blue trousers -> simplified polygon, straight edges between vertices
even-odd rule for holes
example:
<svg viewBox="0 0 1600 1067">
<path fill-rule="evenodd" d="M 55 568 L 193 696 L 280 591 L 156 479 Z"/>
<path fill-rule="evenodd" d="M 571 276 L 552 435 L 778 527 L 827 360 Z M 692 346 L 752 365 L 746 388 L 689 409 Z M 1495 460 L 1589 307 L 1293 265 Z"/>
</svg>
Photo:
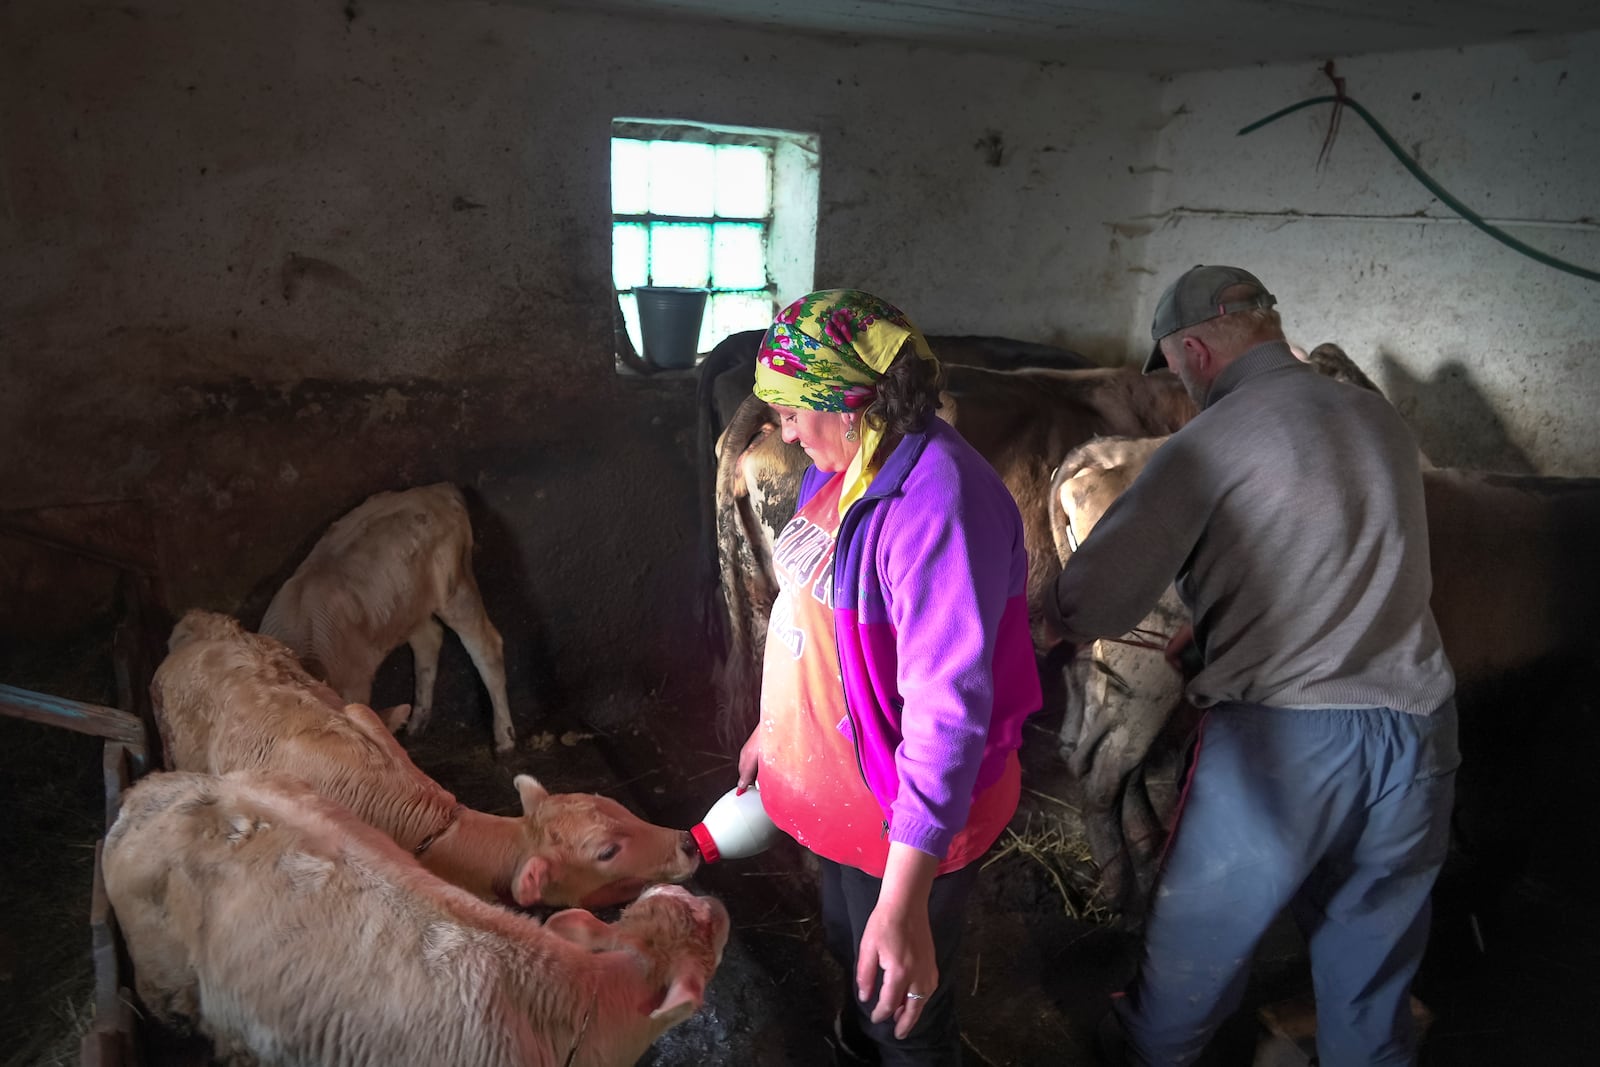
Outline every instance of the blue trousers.
<svg viewBox="0 0 1600 1067">
<path fill-rule="evenodd" d="M 1285 709 L 1238 703 L 1218 705 L 1205 716 L 1176 827 L 1152 898 L 1139 972 L 1116 1008 L 1127 1034 L 1131 1063 L 1166 1066 L 1191 1064 L 1242 999 L 1254 949 L 1276 915 L 1289 906 L 1308 942 L 1317 1010 L 1317 1048 L 1321 1067 L 1410 1065 L 1416 1054 L 1408 991 L 1427 941 L 1432 886 L 1445 857 L 1458 756 L 1455 705 L 1449 700 L 1430 716 L 1416 716 L 1388 709 Z"/>
</svg>

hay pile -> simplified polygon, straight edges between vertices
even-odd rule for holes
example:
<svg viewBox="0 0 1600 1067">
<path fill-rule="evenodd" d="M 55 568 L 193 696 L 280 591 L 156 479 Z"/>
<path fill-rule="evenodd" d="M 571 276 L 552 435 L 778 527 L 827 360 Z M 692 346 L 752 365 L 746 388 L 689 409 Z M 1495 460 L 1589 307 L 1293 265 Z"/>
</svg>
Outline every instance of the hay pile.
<svg viewBox="0 0 1600 1067">
<path fill-rule="evenodd" d="M 1026 862 L 1036 864 L 1044 871 L 1060 896 L 1065 914 L 1074 919 L 1098 924 L 1110 922 L 1113 915 L 1103 907 L 1099 875 L 1075 809 L 1057 798 L 1026 789 L 1025 795 L 1016 815 L 984 862 L 984 868 L 1009 862 Z"/>
</svg>

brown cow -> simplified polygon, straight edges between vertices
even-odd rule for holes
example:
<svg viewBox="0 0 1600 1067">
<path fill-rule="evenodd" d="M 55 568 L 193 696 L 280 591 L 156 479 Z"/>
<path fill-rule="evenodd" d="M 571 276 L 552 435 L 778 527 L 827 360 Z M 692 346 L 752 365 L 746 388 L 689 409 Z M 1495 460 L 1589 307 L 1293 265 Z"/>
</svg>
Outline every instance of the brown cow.
<svg viewBox="0 0 1600 1067">
<path fill-rule="evenodd" d="M 763 425 L 775 425 L 764 405 L 756 405 L 739 415 L 742 402 L 751 395 L 758 347 L 766 331 L 754 330 L 731 334 L 716 345 L 700 364 L 697 387 L 698 423 L 697 427 L 698 485 L 701 525 L 699 542 L 701 599 L 698 605 L 715 655 L 726 662 L 728 641 L 748 642 L 749 633 L 727 633 L 728 614 L 721 588 L 723 560 L 718 551 L 724 540 L 726 521 L 719 503 L 719 448 L 724 435 L 748 442 L 760 432 Z M 1083 355 L 1056 346 L 983 335 L 929 336 L 929 344 L 944 364 L 1015 370 L 1024 368 L 1087 369 L 1094 365 Z M 758 568 L 747 557 L 738 565 L 746 580 L 759 583 Z M 764 607 L 757 609 L 761 617 L 752 630 L 765 633 Z M 771 597 L 758 595 L 746 601 L 757 606 Z M 783 457 L 775 450 L 771 458 L 785 463 L 795 457 Z M 736 428 L 730 426 L 737 414 L 741 424 Z M 810 462 L 800 453 L 799 463 Z"/>
<path fill-rule="evenodd" d="M 133 961 L 138 992 L 148 1010 L 167 1021 L 198 1026 L 223 1061 L 270 1065 L 522 1067 L 529 1064 L 616 1067 L 634 1063 L 657 1037 L 698 1010 L 728 937 L 729 915 L 718 901 L 666 885 L 648 891 L 609 926 L 586 912 L 557 912 L 545 924 L 485 903 L 426 872 L 408 852 L 294 778 L 246 771 L 219 777 L 177 772 L 151 774 L 129 790 L 104 847 L 104 881 Z"/>
<path fill-rule="evenodd" d="M 488 900 L 513 900 L 519 905 L 604 906 L 630 900 L 649 882 L 686 880 L 698 866 L 699 853 L 688 834 L 642 821 L 613 799 L 589 794 L 550 794 L 527 774 L 514 779 L 524 809 L 520 819 L 468 809 L 417 767 L 367 706 L 329 701 L 329 690 L 307 674 L 286 646 L 268 636 L 249 633 L 227 615 L 195 610 L 186 614 L 175 629 L 170 652 L 152 679 L 152 699 L 170 768 L 219 774 L 244 767 L 294 774 L 414 852 L 430 871 Z"/>
<path fill-rule="evenodd" d="M 515 745 L 507 696 L 502 637 L 487 617 L 472 567 L 473 536 L 465 504 L 458 488 L 442 483 L 403 491 L 376 493 L 331 526 L 268 606 L 259 630 L 287 644 L 312 673 L 328 682 L 346 701 L 369 705 L 372 680 L 383 660 L 403 643 L 411 645 L 415 668 L 415 699 L 406 729 L 420 735 L 430 718 L 444 623 L 456 632 L 478 671 L 492 701 L 494 748 L 504 753 Z"/>
<path fill-rule="evenodd" d="M 1538 772 L 1526 763 L 1535 721 L 1578 672 L 1586 677 L 1600 653 L 1600 558 L 1592 547 L 1600 541 L 1600 479 L 1515 476 L 1430 468 L 1423 467 L 1433 585 L 1431 604 L 1447 654 L 1456 672 L 1463 762 L 1458 780 L 1456 828 L 1479 852 L 1505 854 L 1521 836 L 1527 796 Z M 1085 790 L 1084 810 L 1095 822 L 1088 835 L 1097 864 L 1110 873 L 1106 886 L 1123 891 L 1122 904 L 1132 907 L 1138 900 L 1131 894 L 1153 877 L 1147 820 L 1121 821 L 1129 812 L 1122 791 L 1146 759 L 1175 706 L 1168 679 L 1131 685 L 1103 713 L 1087 707 L 1075 738 L 1064 735 Z M 1131 483 L 1160 440 L 1106 449 L 1096 475 L 1112 496 Z M 1064 471 L 1055 505 L 1063 512 L 1070 506 L 1071 476 Z M 1159 627 L 1169 632 L 1188 619 L 1186 611 Z M 1097 459 L 1089 454 L 1070 459 L 1081 466 Z"/>
<path fill-rule="evenodd" d="M 1003 371 L 954 365 L 946 367 L 947 380 L 939 415 L 954 426 L 994 466 L 1021 509 L 1029 558 L 1029 605 L 1037 646 L 1045 648 L 1042 595 L 1052 587 L 1059 565 L 1049 527 L 1047 501 L 1052 470 L 1065 452 L 1096 435 L 1146 436 L 1174 431 L 1192 416 L 1194 408 L 1174 374 L 1140 375 L 1136 369 L 1035 370 Z M 770 545 L 794 511 L 800 477 L 809 461 L 798 447 L 783 443 L 769 408 L 753 396 L 743 402 L 719 442 L 717 488 L 718 553 L 728 621 L 729 649 L 721 681 L 724 733 L 734 738 L 753 726 L 767 616 L 776 592 L 770 565 Z"/>
</svg>

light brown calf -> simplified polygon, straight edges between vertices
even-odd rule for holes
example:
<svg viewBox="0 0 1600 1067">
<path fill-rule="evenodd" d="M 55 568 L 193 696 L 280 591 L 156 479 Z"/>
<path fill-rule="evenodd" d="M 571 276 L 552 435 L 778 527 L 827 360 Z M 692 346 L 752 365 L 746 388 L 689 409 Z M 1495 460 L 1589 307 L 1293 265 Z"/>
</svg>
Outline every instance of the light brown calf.
<svg viewBox="0 0 1600 1067">
<path fill-rule="evenodd" d="M 683 881 L 696 869 L 700 857 L 688 833 L 646 823 L 612 799 L 592 794 L 549 794 L 534 778 L 521 774 L 514 780 L 524 808 L 520 819 L 467 809 L 415 765 L 370 709 L 355 702 L 341 707 L 278 640 L 247 632 L 230 616 L 197 610 L 188 612 L 173 631 L 169 653 L 152 680 L 152 698 L 169 768 L 219 774 L 238 769 L 274 770 L 299 777 L 417 855 L 426 868 L 485 899 L 537 905 L 602 907 L 630 900 L 651 881 Z"/>
<path fill-rule="evenodd" d="M 408 490 L 375 494 L 331 526 L 270 603 L 259 629 L 288 645 L 312 673 L 328 682 L 346 701 L 369 705 L 372 680 L 383 660 L 402 643 L 411 645 L 415 666 L 415 700 L 406 729 L 419 735 L 430 719 L 444 624 L 455 631 L 475 665 L 492 701 L 495 750 L 507 751 L 515 744 L 506 691 L 502 638 L 485 613 L 471 563 L 473 537 L 464 501 L 457 487 L 442 483 Z"/>
<path fill-rule="evenodd" d="M 244 771 L 218 777 L 177 772 L 151 774 L 128 791 L 104 850 L 105 885 L 133 960 L 138 992 L 148 1010 L 168 1022 L 191 1023 L 212 1040 L 221 1061 L 354 1067 L 402 1064 L 473 1067 L 617 1067 L 634 1063 L 657 1037 L 698 1010 L 728 937 L 729 917 L 719 901 L 665 885 L 648 891 L 609 926 L 586 912 L 558 912 L 545 923 L 486 904 L 433 876 L 394 843 L 293 778 Z"/>
</svg>

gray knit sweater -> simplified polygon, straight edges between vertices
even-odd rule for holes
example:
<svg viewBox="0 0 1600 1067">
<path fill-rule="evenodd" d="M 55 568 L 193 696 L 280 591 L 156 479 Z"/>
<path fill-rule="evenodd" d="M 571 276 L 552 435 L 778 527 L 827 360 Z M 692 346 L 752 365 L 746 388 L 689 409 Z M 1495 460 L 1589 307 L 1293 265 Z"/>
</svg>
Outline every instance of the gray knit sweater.
<svg viewBox="0 0 1600 1067">
<path fill-rule="evenodd" d="M 1452 694 L 1454 682 L 1429 605 L 1431 586 L 1427 524 L 1416 446 L 1407 425 L 1382 396 L 1323 377 L 1294 357 L 1285 343 L 1272 342 L 1250 348 L 1216 378 L 1200 414 L 1156 451 L 1145 470 L 1099 522 L 1059 576 L 1052 616 L 1069 641 L 1122 634 L 1138 624 L 1176 574 L 1179 594 L 1191 610 L 1205 667 L 1189 684 L 1189 697 L 1200 707 L 1240 700 L 1281 707 L 1390 707 L 1419 715 L 1431 712 Z"/>
</svg>

